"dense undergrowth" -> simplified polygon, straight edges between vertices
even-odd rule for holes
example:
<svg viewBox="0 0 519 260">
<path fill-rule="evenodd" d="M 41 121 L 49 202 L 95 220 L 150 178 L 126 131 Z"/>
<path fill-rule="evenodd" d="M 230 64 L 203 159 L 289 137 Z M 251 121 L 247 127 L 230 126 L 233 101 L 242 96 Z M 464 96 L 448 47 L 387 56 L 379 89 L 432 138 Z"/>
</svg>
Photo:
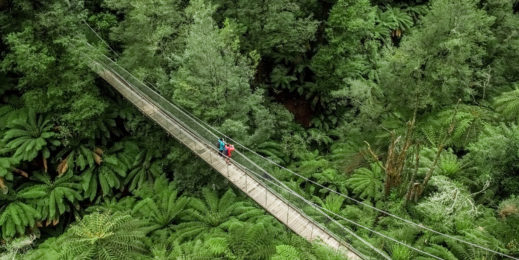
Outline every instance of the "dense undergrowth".
<svg viewBox="0 0 519 260">
<path fill-rule="evenodd" d="M 230 136 L 279 163 L 322 185 L 394 214 L 455 237 L 519 258 L 519 2 L 515 0 L 323 0 L 171 0 L 125 1 L 121 0 L 59 1 L 0 0 L 0 259 L 120 259 L 124 258 L 187 259 L 342 259 L 341 255 L 300 238 L 234 188 L 231 184 L 135 109 L 87 66 L 93 50 L 84 43 L 89 42 L 140 78 L 156 86 L 163 95 Z M 498 255 L 413 226 L 353 202 L 292 175 L 279 175 L 292 189 L 326 209 L 443 259 L 502 259 Z M 347 222 L 342 223 L 394 259 L 424 259 L 428 257 Z M 356 248 L 376 258 L 380 257 L 354 238 L 347 238 Z M 84 29 L 86 21 L 112 48 Z"/>
</svg>

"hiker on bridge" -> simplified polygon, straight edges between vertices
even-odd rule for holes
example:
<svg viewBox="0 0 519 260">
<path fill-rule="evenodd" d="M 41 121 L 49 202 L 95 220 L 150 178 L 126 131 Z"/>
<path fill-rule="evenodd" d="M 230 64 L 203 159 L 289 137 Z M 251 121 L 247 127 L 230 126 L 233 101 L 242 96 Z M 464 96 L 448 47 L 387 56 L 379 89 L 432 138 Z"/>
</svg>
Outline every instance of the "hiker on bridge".
<svg viewBox="0 0 519 260">
<path fill-rule="evenodd" d="M 224 138 L 220 138 L 218 139 L 218 143 L 217 148 L 218 146 L 220 156 L 225 156 L 224 151 L 225 153 L 225 145 L 226 145 L 223 139 Z"/>
<path fill-rule="evenodd" d="M 233 145 L 231 144 L 226 144 L 225 147 L 225 160 L 228 165 L 230 164 L 230 159 L 229 161 L 230 157 L 231 159 L 232 153 L 235 149 Z"/>
</svg>

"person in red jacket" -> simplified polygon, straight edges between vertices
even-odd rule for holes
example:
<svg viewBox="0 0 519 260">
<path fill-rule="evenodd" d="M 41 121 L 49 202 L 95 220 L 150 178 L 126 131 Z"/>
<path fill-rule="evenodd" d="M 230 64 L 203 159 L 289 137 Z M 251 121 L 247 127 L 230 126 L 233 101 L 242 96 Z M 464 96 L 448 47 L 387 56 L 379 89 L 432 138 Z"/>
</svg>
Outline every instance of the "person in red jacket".
<svg viewBox="0 0 519 260">
<path fill-rule="evenodd" d="M 230 159 L 232 155 L 232 153 L 235 149 L 233 145 L 231 144 L 226 144 L 225 147 L 225 153 L 226 157 L 225 159 L 227 164 L 231 164 L 230 163 L 229 157 Z"/>
</svg>

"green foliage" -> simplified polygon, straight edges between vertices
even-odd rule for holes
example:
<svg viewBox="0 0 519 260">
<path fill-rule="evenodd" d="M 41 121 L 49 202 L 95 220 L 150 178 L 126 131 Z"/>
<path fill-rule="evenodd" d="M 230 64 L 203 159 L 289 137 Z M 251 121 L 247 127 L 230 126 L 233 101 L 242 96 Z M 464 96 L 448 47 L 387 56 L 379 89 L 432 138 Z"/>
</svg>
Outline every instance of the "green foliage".
<svg viewBox="0 0 519 260">
<path fill-rule="evenodd" d="M 53 125 L 49 118 L 47 118 L 41 115 L 38 117 L 34 111 L 29 111 L 26 117 L 17 119 L 8 123 L 8 129 L 3 137 L 1 141 L 5 144 L 5 148 L 14 152 L 13 157 L 21 160 L 30 161 L 37 157 L 41 151 L 43 158 L 50 158 L 50 145 L 56 146 L 61 143 L 56 138 L 56 134 L 53 130 Z"/>
<path fill-rule="evenodd" d="M 376 57 L 376 51 L 379 45 L 374 39 L 376 9 L 366 0 L 358 1 L 338 0 L 331 10 L 326 25 L 325 33 L 327 41 L 326 45 L 321 46 L 313 57 L 310 66 L 317 78 L 315 84 L 309 85 L 311 89 L 305 90 L 307 96 L 312 96 L 314 104 L 328 112 L 319 115 L 323 118 L 314 118 L 313 125 L 321 129 L 333 128 L 337 123 L 336 115 L 341 115 L 350 95 L 349 90 L 352 81 L 364 78 L 372 77 L 374 67 L 372 63 Z"/>
<path fill-rule="evenodd" d="M 277 163 L 279 163 L 283 164 L 289 161 L 289 159 L 288 155 L 283 152 L 283 148 L 281 144 L 279 142 L 269 141 L 268 142 L 264 142 L 258 145 L 257 150 L 259 154 L 269 157 L 269 158 Z"/>
<path fill-rule="evenodd" d="M 158 150 L 145 149 L 140 151 L 137 155 L 131 167 L 132 168 L 125 179 L 125 185 L 129 184 L 128 189 L 132 191 L 139 188 L 145 184 L 145 183 L 149 183 L 159 176 L 163 173 L 163 161 L 157 160 L 161 155 L 160 151 Z"/>
<path fill-rule="evenodd" d="M 410 260 L 412 257 L 412 253 L 410 248 L 409 250 L 409 248 L 399 244 L 395 245 L 393 245 L 391 252 L 391 258 L 397 260 Z"/>
<path fill-rule="evenodd" d="M 143 115 L 88 68 L 92 49 L 84 44 L 87 40 L 104 54 L 110 50 L 81 21 L 88 21 L 117 53 L 117 61 L 143 81 L 155 83 L 161 93 L 239 141 L 278 162 L 327 187 L 403 217 L 455 236 L 515 256 L 519 256 L 518 177 L 517 89 L 519 78 L 519 21 L 517 1 L 499 0 L 364 1 L 266 0 L 172 0 L 130 1 L 114 0 L 75 2 L 17 0 L 0 2 L 0 220 L 0 258 L 47 259 L 113 258 L 198 259 L 341 259 L 345 257 L 321 245 L 310 244 L 288 230 L 245 197 L 235 195 L 227 181 Z M 298 193 L 331 211 L 444 259 L 493 259 L 499 256 L 399 222 L 367 208 L 345 202 L 345 198 L 278 170 L 271 172 Z M 413 140 L 420 144 L 418 171 L 414 180 L 419 182 L 434 164 L 434 176 L 418 202 L 405 202 L 397 191 L 382 200 L 384 172 L 378 164 L 368 164 L 364 140 L 370 143 L 374 152 L 383 162 L 388 137 L 386 129 L 401 135 L 417 107 Z M 395 259 L 427 259 L 423 256 L 343 221 L 339 221 Z M 408 154 L 403 172 L 407 178 L 414 172 L 414 155 Z M 348 235 L 343 237 L 362 252 L 371 253 L 362 243 Z M 80 222 L 67 227 L 70 219 L 89 213 Z M 436 148 L 443 143 L 444 149 L 436 164 Z M 442 143 L 449 129 L 453 133 Z M 27 250 L 33 243 L 39 248 Z"/>
<path fill-rule="evenodd" d="M 41 215 L 40 212 L 30 205 L 29 200 L 39 198 L 45 195 L 44 191 L 33 189 L 27 189 L 27 190 L 15 192 L 11 190 L 6 195 L 0 194 L 0 227 L 2 227 L 2 237 L 7 238 L 12 237 L 17 234 L 25 234 L 25 229 L 28 227 L 34 227 L 37 221 L 41 219 Z"/>
<path fill-rule="evenodd" d="M 303 9 L 303 5 L 300 1 L 286 0 L 269 0 L 265 1 L 261 0 L 240 0 L 236 1 L 226 0 L 213 0 L 220 7 L 224 7 L 221 11 L 216 13 L 220 21 L 226 18 L 233 18 L 239 25 L 239 34 L 241 35 L 242 49 L 249 51 L 256 50 L 263 56 L 280 61 L 291 61 L 298 58 L 310 48 L 309 44 L 315 37 L 315 33 L 319 22 L 313 19 Z"/>
<path fill-rule="evenodd" d="M 178 192 L 175 187 L 175 183 L 168 183 L 166 178 L 158 178 L 154 183 L 154 184 L 147 189 L 143 187 L 135 192 L 138 194 L 142 194 L 142 199 L 136 203 L 132 210 L 133 214 L 144 218 L 154 225 L 154 228 L 159 229 L 175 224 L 174 222 L 178 220 L 180 215 L 190 200 L 186 197 L 182 197 L 178 196 Z M 145 194 L 148 189 L 150 194 Z"/>
<path fill-rule="evenodd" d="M 79 177 L 75 176 L 70 172 L 60 177 L 53 178 L 45 173 L 36 173 L 31 176 L 33 182 L 28 186 L 21 190 L 21 193 L 37 191 L 45 195 L 34 199 L 31 203 L 37 211 L 41 213 L 41 217 L 49 222 L 51 220 L 58 220 L 60 216 L 70 211 L 72 207 L 79 208 L 78 202 L 82 200 L 81 191 L 81 186 L 79 182 Z"/>
<path fill-rule="evenodd" d="M 28 236 L 26 237 L 21 237 L 6 241 L 5 244 L 0 246 L 0 259 L 4 260 L 11 259 L 17 259 L 17 255 L 18 256 L 24 253 L 32 244 L 36 238 L 36 236 Z"/>
<path fill-rule="evenodd" d="M 492 70 L 489 74 L 490 78 L 488 78 L 490 85 L 497 86 L 509 86 L 510 84 L 519 80 L 518 75 L 519 35 L 518 31 L 519 25 L 519 17 L 517 17 L 517 1 L 495 0 L 488 0 L 483 3 L 483 9 L 496 18 L 492 28 L 495 39 L 489 47 L 488 52 Z M 495 95 L 502 91 L 501 89 L 488 88 L 488 92 Z"/>
<path fill-rule="evenodd" d="M 0 221 L 0 225 L 2 228 L 2 237 L 6 238 L 11 237 L 18 233 L 19 234 L 25 234 L 25 227 L 31 227 L 35 225 L 35 221 L 41 217 L 39 212 L 35 209 L 24 202 L 16 201 L 17 202 L 12 202 L 7 205 L 3 205 L 1 208 Z"/>
<path fill-rule="evenodd" d="M 116 213 L 112 214 L 104 213 L 94 213 L 84 216 L 78 223 L 72 225 L 68 231 L 58 239 L 62 246 L 60 258 L 65 259 L 76 259 L 80 258 L 97 259 L 107 259 L 138 258 L 142 257 L 147 251 L 144 241 L 146 237 L 146 222 L 130 217 L 132 216 Z"/>
<path fill-rule="evenodd" d="M 455 103 L 458 99 L 469 102 L 474 99 L 484 96 L 486 78 L 483 75 L 482 62 L 486 54 L 484 46 L 494 39 L 490 27 L 495 19 L 478 8 L 475 0 L 433 0 L 431 4 L 430 10 L 423 18 L 420 26 L 402 41 L 401 47 L 388 53 L 387 62 L 381 70 L 381 83 L 388 101 L 392 105 L 394 110 L 413 111 L 414 107 L 423 108 L 436 108 Z"/>
<path fill-rule="evenodd" d="M 18 88 L 25 106 L 41 113 L 52 113 L 55 120 L 61 122 L 60 126 L 74 132 L 87 131 L 91 122 L 104 113 L 107 103 L 96 86 L 93 74 L 88 71 L 88 60 L 84 57 L 93 51 L 89 47 L 81 43 L 86 41 L 79 28 L 79 19 L 84 16 L 84 12 L 79 5 L 70 5 L 66 2 L 52 1 L 40 4 L 25 2 L 18 2 L 9 13 L 2 12 L 3 17 L 7 16 L 7 27 L 2 39 L 2 48 L 10 50 L 3 55 L 0 64 L 0 70 L 9 73 L 16 73 Z M 15 17 L 30 17 L 30 19 L 15 19 Z"/>
<path fill-rule="evenodd" d="M 277 246 L 276 247 L 276 254 L 270 259 L 275 260 L 289 260 L 293 259 L 294 260 L 299 260 L 299 254 L 296 248 L 293 247 L 288 245 L 279 245 Z"/>
<path fill-rule="evenodd" d="M 519 120 L 519 88 L 516 88 L 515 90 L 504 92 L 496 98 L 494 102 L 494 106 L 497 112 L 501 115 L 507 120 L 515 121 L 517 123 Z"/>
<path fill-rule="evenodd" d="M 384 175 L 380 166 L 376 163 L 372 163 L 370 166 L 370 169 L 366 168 L 361 168 L 356 170 L 353 174 L 346 182 L 348 186 L 352 188 L 353 192 L 363 199 L 380 199 L 382 195 L 383 189 L 383 179 Z"/>
<path fill-rule="evenodd" d="M 326 196 L 326 197 L 324 201 L 322 200 L 318 197 L 314 197 L 315 200 L 324 208 L 338 215 L 340 211 L 344 202 L 345 198 L 341 196 L 336 194 L 331 193 Z"/>
<path fill-rule="evenodd" d="M 479 210 L 473 199 L 465 188 L 461 185 L 452 181 L 448 178 L 444 176 L 433 176 L 431 179 L 431 185 L 435 187 L 437 191 L 433 193 L 417 205 L 416 208 L 424 218 L 433 223 L 442 223 L 443 228 L 449 228 L 453 225 L 455 218 L 459 217 L 467 220 L 474 219 L 479 215 Z"/>
<path fill-rule="evenodd" d="M 434 147 L 438 147 L 441 141 L 447 136 L 444 145 L 459 147 L 465 147 L 471 142 L 477 139 L 479 134 L 482 132 L 486 123 L 494 120 L 495 114 L 489 110 L 480 106 L 460 105 L 455 108 L 450 108 L 431 115 L 422 122 L 418 122 L 418 139 Z M 451 127 L 453 125 L 452 133 L 448 137 L 448 132 Z"/>
<path fill-rule="evenodd" d="M 498 191 L 507 194 L 516 194 L 519 189 L 519 181 L 513 173 L 517 168 L 519 157 L 516 151 L 519 146 L 519 128 L 515 125 L 509 125 L 502 124 L 495 126 L 487 125 L 484 130 L 479 139 L 468 146 L 470 152 L 467 156 L 478 170 L 480 176 L 488 175 L 496 186 Z"/>
<path fill-rule="evenodd" d="M 384 11 L 385 12 L 379 12 L 378 17 L 378 22 L 376 26 L 376 30 L 380 35 L 376 38 L 380 38 L 384 41 L 386 37 L 392 36 L 398 39 L 402 37 L 403 33 L 409 30 L 413 23 L 412 17 L 403 10 L 399 8 L 394 8 L 388 5 Z"/>
<path fill-rule="evenodd" d="M 93 201 L 100 189 L 102 196 L 110 194 L 113 188 L 122 188 L 123 180 L 134 161 L 135 156 L 138 149 L 136 144 L 131 141 L 127 141 L 123 142 L 119 142 L 103 153 L 102 160 L 100 163 L 99 167 L 89 168 L 81 174 L 81 184 L 86 197 Z"/>
<path fill-rule="evenodd" d="M 19 163 L 19 161 L 13 158 L 9 157 L 0 157 L 0 178 L 4 178 L 5 180 L 12 181 L 13 179 L 13 175 L 11 170 L 13 166 Z M 7 193 L 7 186 L 5 187 L 1 187 L 2 193 Z"/>
<path fill-rule="evenodd" d="M 95 166 L 96 160 L 98 161 L 101 159 L 102 151 L 100 148 L 95 148 L 90 144 L 85 144 L 78 141 L 74 141 L 76 142 L 67 144 L 65 148 L 60 151 L 56 156 L 61 159 L 60 163 L 61 167 L 58 167 L 58 174 L 62 174 L 64 172 L 68 169 L 83 171 L 87 168 L 92 168 Z"/>
<path fill-rule="evenodd" d="M 232 190 L 227 190 L 220 198 L 217 192 L 204 188 L 202 191 L 203 199 L 191 198 L 188 207 L 182 217 L 182 222 L 174 227 L 176 233 L 174 238 L 180 241 L 191 238 L 200 238 L 205 236 L 222 234 L 224 228 L 236 220 L 245 220 L 265 216 L 261 210 L 256 210 L 246 202 L 238 202 L 238 199 Z"/>
<path fill-rule="evenodd" d="M 226 119 L 230 119 L 243 122 L 252 105 L 256 104 L 262 98 L 251 92 L 248 83 L 253 74 L 252 63 L 238 52 L 239 41 L 235 38 L 233 25 L 228 22 L 222 30 L 217 27 L 211 16 L 214 11 L 214 7 L 198 0 L 191 2 L 186 12 L 194 21 L 189 27 L 189 33 L 186 38 L 186 48 L 180 58 L 182 66 L 172 75 L 173 99 L 178 103 L 201 118 L 210 122 L 220 124 Z"/>
<path fill-rule="evenodd" d="M 465 165 L 464 164 L 453 152 L 451 148 L 447 150 L 442 152 L 438 160 L 436 167 L 434 168 L 433 175 L 439 174 L 451 177 L 456 177 L 455 175 L 462 171 Z M 423 148 L 420 152 L 419 165 L 418 172 L 418 176 L 414 176 L 417 178 L 423 178 L 433 165 L 437 153 L 437 149 L 427 148 Z"/>
<path fill-rule="evenodd" d="M 102 23 L 97 22 L 96 25 L 100 27 L 104 23 L 108 23 L 112 24 L 110 32 L 110 39 L 118 43 L 124 44 L 125 47 L 119 57 L 118 62 L 133 73 L 140 79 L 152 82 L 157 82 L 163 84 L 168 81 L 167 74 L 171 68 L 177 67 L 178 62 L 174 61 L 176 55 L 183 46 L 181 42 L 185 33 L 183 26 L 186 22 L 186 18 L 183 10 L 185 3 L 179 0 L 163 0 L 132 3 L 132 2 L 116 0 L 103 1 L 103 5 L 110 9 L 105 14 L 95 13 L 90 18 L 98 21 L 99 15 L 103 15 Z M 124 18 L 112 21 L 114 14 L 124 14 Z M 108 36 L 103 38 L 107 40 Z"/>
<path fill-rule="evenodd" d="M 208 241 L 210 249 L 215 255 L 224 255 L 229 258 L 244 259 L 268 259 L 274 252 L 275 233 L 262 223 L 243 223 L 234 221 L 228 226 L 228 233 L 223 237 L 210 238 Z"/>
</svg>

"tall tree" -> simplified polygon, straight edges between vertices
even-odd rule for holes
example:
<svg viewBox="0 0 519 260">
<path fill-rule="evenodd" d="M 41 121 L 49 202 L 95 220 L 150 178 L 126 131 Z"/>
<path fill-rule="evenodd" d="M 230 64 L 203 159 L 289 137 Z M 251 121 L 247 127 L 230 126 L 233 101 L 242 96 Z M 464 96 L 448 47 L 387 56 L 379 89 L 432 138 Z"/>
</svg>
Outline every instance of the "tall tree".
<svg viewBox="0 0 519 260">
<path fill-rule="evenodd" d="M 70 5 L 65 1 L 17 1 L 13 8 L 6 11 L 8 17 L 12 15 L 13 19 L 7 19 L 9 26 L 2 38 L 8 50 L 7 54 L 0 62 L 0 70 L 18 75 L 18 89 L 22 91 L 22 96 L 26 106 L 38 112 L 54 112 L 61 122 L 60 127 L 62 131 L 77 132 L 84 136 L 89 134 L 83 132 L 79 129 L 86 129 L 102 115 L 108 106 L 107 100 L 100 93 L 100 89 L 95 86 L 93 73 L 89 70 L 87 57 L 92 51 L 85 43 L 86 39 L 79 21 L 86 15 L 81 4 Z M 2 12 L 2 18 L 6 14 Z"/>
<path fill-rule="evenodd" d="M 180 0 L 125 1 L 117 0 L 106 0 L 102 4 L 118 15 L 124 15 L 124 18 L 119 22 L 115 23 L 111 29 L 110 38 L 120 45 L 123 50 L 118 60 L 119 63 L 133 72 L 137 77 L 162 84 L 167 83 L 169 72 L 177 65 L 174 59 L 174 55 L 181 50 L 183 35 L 182 27 L 186 20 L 183 13 L 184 1 Z M 91 17 L 94 26 L 108 19 L 100 19 L 101 13 L 93 13 Z M 114 14 L 108 13 L 102 17 Z"/>
<path fill-rule="evenodd" d="M 226 121 L 227 129 L 245 133 L 247 117 L 253 107 L 257 106 L 262 99 L 259 93 L 253 93 L 248 85 L 253 73 L 254 61 L 239 54 L 239 42 L 235 34 L 233 26 L 227 22 L 222 30 L 218 28 L 211 16 L 214 11 L 214 7 L 205 3 L 201 0 L 196 0 L 191 2 L 190 6 L 186 9 L 186 13 L 192 18 L 192 23 L 188 28 L 189 32 L 185 42 L 187 47 L 180 57 L 180 68 L 172 74 L 173 96 L 174 100 L 203 119 L 215 124 L 220 125 Z"/>
<path fill-rule="evenodd" d="M 355 1 L 351 0 L 339 0 L 332 8 L 326 24 L 325 34 L 327 43 L 320 46 L 311 63 L 311 68 L 315 75 L 315 83 L 309 84 L 304 92 L 307 98 L 311 98 L 312 105 L 316 108 L 326 111 L 327 117 L 322 120 L 313 120 L 317 127 L 326 124 L 333 127 L 338 121 L 336 117 L 342 114 L 349 98 L 352 86 L 355 80 L 374 78 L 374 60 L 377 55 L 379 44 L 374 38 L 376 8 L 372 6 L 368 0 Z M 369 88 L 370 86 L 366 84 L 362 87 Z"/>
<path fill-rule="evenodd" d="M 413 31 L 409 37 L 404 38 L 401 47 L 392 51 L 381 71 L 381 84 L 392 108 L 402 111 L 411 111 L 417 106 L 421 108 L 436 108 L 455 103 L 459 99 L 468 102 L 482 98 L 484 94 L 483 83 L 485 79 L 482 74 L 482 61 L 486 54 L 485 45 L 492 40 L 492 34 L 490 28 L 494 19 L 478 8 L 476 0 L 436 0 L 431 2 L 431 8 L 428 14 L 423 18 L 422 25 Z"/>
</svg>

